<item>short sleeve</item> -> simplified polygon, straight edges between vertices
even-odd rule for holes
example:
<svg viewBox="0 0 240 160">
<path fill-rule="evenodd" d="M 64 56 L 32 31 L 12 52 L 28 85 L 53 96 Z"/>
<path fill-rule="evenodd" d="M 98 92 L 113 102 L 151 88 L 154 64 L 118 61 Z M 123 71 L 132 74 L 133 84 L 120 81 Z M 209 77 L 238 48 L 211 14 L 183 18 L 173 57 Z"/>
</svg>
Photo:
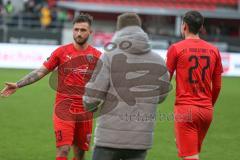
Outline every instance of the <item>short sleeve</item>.
<svg viewBox="0 0 240 160">
<path fill-rule="evenodd" d="M 47 60 L 42 64 L 50 71 L 54 70 L 59 64 L 59 56 L 62 51 L 62 49 L 60 48 L 56 49 L 51 55 L 51 56 L 47 58 Z"/>
<path fill-rule="evenodd" d="M 172 74 L 173 74 L 176 68 L 177 56 L 176 57 L 177 53 L 175 48 L 173 45 L 169 47 L 167 54 L 167 60 L 166 62 L 167 68 L 171 75 Z"/>
</svg>

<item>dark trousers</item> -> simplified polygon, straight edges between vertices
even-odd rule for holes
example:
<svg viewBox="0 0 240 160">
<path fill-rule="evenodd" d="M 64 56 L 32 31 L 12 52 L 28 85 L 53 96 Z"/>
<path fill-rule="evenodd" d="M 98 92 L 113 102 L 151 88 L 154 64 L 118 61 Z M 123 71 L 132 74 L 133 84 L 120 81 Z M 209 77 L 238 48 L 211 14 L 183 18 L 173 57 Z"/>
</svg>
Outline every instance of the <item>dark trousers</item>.
<svg viewBox="0 0 240 160">
<path fill-rule="evenodd" d="M 95 146 L 93 153 L 93 156 L 92 160 L 145 160 L 147 154 L 147 150 L 139 150 L 127 149 L 123 149 L 109 148 L 105 147 Z"/>
</svg>

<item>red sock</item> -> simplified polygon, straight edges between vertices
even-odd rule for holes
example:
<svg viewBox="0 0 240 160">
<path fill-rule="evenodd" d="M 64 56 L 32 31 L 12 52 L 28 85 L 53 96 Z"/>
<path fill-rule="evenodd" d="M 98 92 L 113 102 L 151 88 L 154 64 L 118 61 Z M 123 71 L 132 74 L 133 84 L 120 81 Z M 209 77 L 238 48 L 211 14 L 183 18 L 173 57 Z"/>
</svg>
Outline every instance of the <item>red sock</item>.
<svg viewBox="0 0 240 160">
<path fill-rule="evenodd" d="M 198 159 L 192 159 L 194 158 L 189 159 L 185 158 L 184 160 L 200 160 Z"/>
<path fill-rule="evenodd" d="M 56 157 L 56 160 L 67 160 L 67 157 Z"/>
<path fill-rule="evenodd" d="M 76 158 L 71 159 L 74 160 L 76 160 Z"/>
</svg>

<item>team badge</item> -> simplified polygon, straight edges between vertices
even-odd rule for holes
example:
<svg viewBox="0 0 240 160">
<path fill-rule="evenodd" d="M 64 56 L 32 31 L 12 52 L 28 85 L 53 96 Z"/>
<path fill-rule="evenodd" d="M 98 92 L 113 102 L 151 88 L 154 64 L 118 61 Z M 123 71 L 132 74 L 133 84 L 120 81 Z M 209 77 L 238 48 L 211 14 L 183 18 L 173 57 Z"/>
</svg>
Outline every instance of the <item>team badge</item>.
<svg viewBox="0 0 240 160">
<path fill-rule="evenodd" d="M 87 57 L 87 61 L 90 63 L 93 63 L 94 62 L 94 58 L 93 54 L 87 54 L 86 59 Z"/>
</svg>

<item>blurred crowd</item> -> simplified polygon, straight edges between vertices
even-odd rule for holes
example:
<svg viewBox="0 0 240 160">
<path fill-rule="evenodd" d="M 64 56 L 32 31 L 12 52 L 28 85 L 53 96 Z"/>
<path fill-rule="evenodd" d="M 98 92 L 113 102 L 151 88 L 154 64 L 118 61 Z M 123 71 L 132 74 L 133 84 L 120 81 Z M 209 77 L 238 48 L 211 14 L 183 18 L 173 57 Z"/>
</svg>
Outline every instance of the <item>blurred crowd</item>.
<svg viewBox="0 0 240 160">
<path fill-rule="evenodd" d="M 0 21 L 0 26 L 2 22 L 10 26 L 15 26 L 19 25 L 19 21 L 23 20 L 22 24 L 26 27 L 31 27 L 54 28 L 63 26 L 64 22 L 72 20 L 74 15 L 74 11 L 56 7 L 56 4 L 50 2 L 56 2 L 49 0 L 0 0 L 0 13 L 0 17 L 4 17 L 4 21 Z M 175 17 L 159 16 L 148 16 L 144 22 L 144 27 L 147 33 L 154 35 L 173 36 L 175 35 Z M 225 36 L 236 37 L 240 36 L 240 22 L 219 20 L 214 21 L 206 20 L 205 27 L 207 27 L 203 31 L 203 35 Z"/>
<path fill-rule="evenodd" d="M 73 11 L 68 10 L 60 8 L 58 8 L 54 5 L 50 5 L 48 1 L 42 0 L 24 0 L 13 3 L 11 0 L 3 1 L 5 0 L 0 0 L 0 13 L 1 17 L 7 18 L 7 23 L 10 24 L 15 20 L 21 18 L 24 22 L 25 20 L 27 21 L 31 20 L 32 24 L 28 24 L 31 26 L 41 25 L 42 28 L 47 28 L 52 26 L 50 25 L 56 25 L 53 23 L 56 23 L 61 26 L 63 22 L 72 20 L 74 13 Z M 21 9 L 16 9 L 16 6 L 23 6 L 19 8 Z"/>
</svg>

